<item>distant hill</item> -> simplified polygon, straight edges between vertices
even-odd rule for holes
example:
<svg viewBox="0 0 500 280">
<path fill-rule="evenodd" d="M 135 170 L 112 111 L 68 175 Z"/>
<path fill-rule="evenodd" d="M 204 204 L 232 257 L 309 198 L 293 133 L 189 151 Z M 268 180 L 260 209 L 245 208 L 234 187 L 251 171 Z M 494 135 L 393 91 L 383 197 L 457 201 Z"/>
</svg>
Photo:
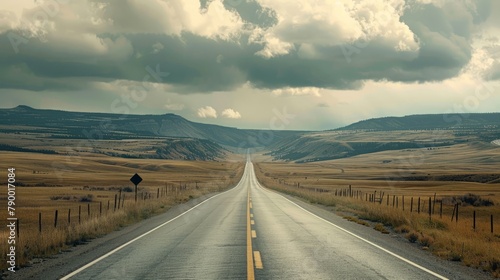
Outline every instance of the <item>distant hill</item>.
<svg viewBox="0 0 500 280">
<path fill-rule="evenodd" d="M 184 137 L 192 139 L 205 139 L 224 146 L 243 148 L 270 145 L 289 136 L 300 134 L 295 131 L 272 131 L 272 141 L 261 141 L 261 130 L 247 130 L 193 122 L 175 114 L 153 115 L 126 115 L 102 113 L 94 113 L 72 112 L 56 110 L 44 110 L 36 109 L 26 106 L 19 106 L 11 109 L 0 109 L 0 132 L 15 132 L 19 133 L 35 131 L 39 133 L 43 133 L 52 138 L 68 138 L 73 139 L 78 138 L 96 140 L 114 140 L 150 137 Z"/>
<path fill-rule="evenodd" d="M 334 130 L 366 130 L 383 131 L 406 130 L 422 130 L 445 129 L 461 130 L 471 128 L 476 129 L 480 127 L 487 128 L 496 128 L 500 127 L 500 113 L 471 113 L 469 114 L 437 114 L 415 115 L 400 117 L 390 117 L 376 118 L 360 121 L 344 127 L 336 129 Z"/>
<path fill-rule="evenodd" d="M 389 117 L 372 119 L 358 122 L 339 129 L 321 132 L 312 132 L 287 138 L 271 146 L 269 154 L 276 160 L 304 162 L 339 159 L 365 154 L 393 150 L 431 149 L 465 143 L 476 142 L 489 143 L 496 139 L 500 139 L 500 113 L 487 113 L 483 114 L 472 114 L 462 115 L 458 114 L 440 115 L 416 115 L 401 117 Z"/>
</svg>

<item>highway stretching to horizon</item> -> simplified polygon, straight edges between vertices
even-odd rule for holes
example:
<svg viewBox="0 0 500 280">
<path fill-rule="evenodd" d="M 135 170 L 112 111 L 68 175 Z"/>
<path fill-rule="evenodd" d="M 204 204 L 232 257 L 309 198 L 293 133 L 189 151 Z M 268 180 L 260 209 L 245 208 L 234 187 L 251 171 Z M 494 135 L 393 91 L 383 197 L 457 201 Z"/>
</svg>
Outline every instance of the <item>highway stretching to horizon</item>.
<svg viewBox="0 0 500 280">
<path fill-rule="evenodd" d="M 470 277 L 459 273 L 445 263 L 439 263 L 415 249 L 415 253 L 383 239 L 387 236 L 368 228 L 333 217 L 325 218 L 325 211 L 311 209 L 263 187 L 258 182 L 251 162 L 248 158 L 242 179 L 236 187 L 208 199 L 89 262 L 60 279 L 449 279 L 466 279 Z"/>
</svg>

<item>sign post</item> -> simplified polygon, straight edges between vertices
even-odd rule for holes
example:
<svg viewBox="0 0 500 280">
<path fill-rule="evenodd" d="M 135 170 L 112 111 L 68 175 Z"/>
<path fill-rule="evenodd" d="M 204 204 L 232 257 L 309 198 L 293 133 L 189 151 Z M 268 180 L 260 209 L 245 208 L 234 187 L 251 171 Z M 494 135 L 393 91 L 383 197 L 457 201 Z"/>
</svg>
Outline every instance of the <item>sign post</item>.
<svg viewBox="0 0 500 280">
<path fill-rule="evenodd" d="M 142 179 L 137 173 L 131 177 L 130 180 L 135 186 L 135 202 L 137 202 L 137 195 L 138 185 L 142 180 Z"/>
</svg>

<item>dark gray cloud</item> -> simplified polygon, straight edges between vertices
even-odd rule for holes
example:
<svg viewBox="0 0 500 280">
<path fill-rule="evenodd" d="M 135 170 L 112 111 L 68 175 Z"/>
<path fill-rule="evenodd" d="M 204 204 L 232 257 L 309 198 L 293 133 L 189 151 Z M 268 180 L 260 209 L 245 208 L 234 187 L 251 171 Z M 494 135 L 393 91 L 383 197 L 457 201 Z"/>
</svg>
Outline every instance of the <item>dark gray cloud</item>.
<svg viewBox="0 0 500 280">
<path fill-rule="evenodd" d="M 266 57 L 256 54 L 266 46 L 251 39 L 257 31 L 265 34 L 278 24 L 279 12 L 253 1 L 225 0 L 223 4 L 225 8 L 238 14 L 244 24 L 237 38 L 230 40 L 207 37 L 206 31 L 188 24 L 187 28 L 169 27 L 167 22 L 155 23 L 161 15 L 161 10 L 149 15 L 137 13 L 154 10 L 120 2 L 111 1 L 101 16 L 106 19 L 114 19 L 115 28 L 107 26 L 101 30 L 94 28 L 94 36 L 80 45 L 74 33 L 82 30 L 71 26 L 60 35 L 48 35 L 45 41 L 34 38 L 17 46 L 20 52 L 15 52 L 9 39 L 19 31 L 9 29 L 0 34 L 0 87 L 35 90 L 70 90 L 87 87 L 91 81 L 111 81 L 119 79 L 141 81 L 149 75 L 149 81 L 171 84 L 175 91 L 184 93 L 197 92 L 230 91 L 249 81 L 254 87 L 273 89 L 285 87 L 316 87 L 334 89 L 359 89 L 366 80 L 408 82 L 440 81 L 458 75 L 471 59 L 473 38 L 478 25 L 491 16 L 490 1 L 477 1 L 473 9 L 459 1 L 451 1 L 439 7 L 431 4 L 419 4 L 414 1 L 407 1 L 413 6 L 405 10 L 400 19 L 414 35 L 419 50 L 396 50 L 392 41 L 380 36 L 373 36 L 367 41 L 356 40 L 348 42 L 333 41 L 329 44 L 312 40 L 307 44 L 308 34 L 288 43 L 292 46 L 283 54 Z M 201 1 L 201 8 L 189 13 L 206 13 L 216 1 Z M 156 81 L 148 70 L 157 68 L 169 74 Z M 59 18 L 56 24 L 60 29 L 64 22 L 64 18 Z M 490 78 L 498 78 L 498 71 L 490 73 Z M 296 37 L 293 33 L 285 33 L 284 38 Z M 159 43 L 164 47 L 154 50 L 153 46 Z M 71 34 L 64 42 L 65 34 Z M 164 27 L 170 32 L 161 32 Z"/>
</svg>

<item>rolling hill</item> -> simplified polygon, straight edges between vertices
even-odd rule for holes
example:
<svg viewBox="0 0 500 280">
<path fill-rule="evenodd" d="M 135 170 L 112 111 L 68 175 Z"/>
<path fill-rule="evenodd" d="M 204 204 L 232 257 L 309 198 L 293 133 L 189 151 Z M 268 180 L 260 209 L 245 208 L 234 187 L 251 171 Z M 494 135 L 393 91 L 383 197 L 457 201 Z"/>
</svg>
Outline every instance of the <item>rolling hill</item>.
<svg viewBox="0 0 500 280">
<path fill-rule="evenodd" d="M 383 131 L 406 130 L 422 130 L 445 129 L 460 130 L 486 128 L 496 128 L 500 127 L 500 113 L 470 113 L 468 114 L 439 114 L 413 115 L 401 117 L 392 117 L 376 118 L 360 121 L 341 128 L 335 129 L 335 131 L 350 130 L 362 130 Z"/>
<path fill-rule="evenodd" d="M 174 114 L 154 115 L 125 115 L 101 113 L 88 113 L 53 110 L 40 110 L 25 106 L 19 106 L 11 109 L 0 109 L 0 132 L 19 133 L 28 133 L 32 132 L 43 133 L 45 137 L 75 139 L 111 140 L 158 137 L 173 137 L 209 140 L 220 145 L 243 148 L 261 146 L 272 144 L 289 136 L 300 134 L 295 131 L 273 131 L 273 141 L 258 141 L 260 130 L 247 130 L 193 122 Z"/>
<path fill-rule="evenodd" d="M 283 140 L 271 146 L 269 154 L 276 160 L 303 162 L 318 161 L 345 158 L 365 154 L 394 150 L 432 149 L 466 143 L 481 142 L 489 144 L 496 139 L 500 139 L 500 113 L 488 113 L 484 114 L 472 114 L 462 115 L 458 114 L 442 115 L 417 115 L 401 117 L 389 117 L 373 119 L 358 122 L 338 129 L 321 132 L 314 132 L 293 136 Z"/>
</svg>

